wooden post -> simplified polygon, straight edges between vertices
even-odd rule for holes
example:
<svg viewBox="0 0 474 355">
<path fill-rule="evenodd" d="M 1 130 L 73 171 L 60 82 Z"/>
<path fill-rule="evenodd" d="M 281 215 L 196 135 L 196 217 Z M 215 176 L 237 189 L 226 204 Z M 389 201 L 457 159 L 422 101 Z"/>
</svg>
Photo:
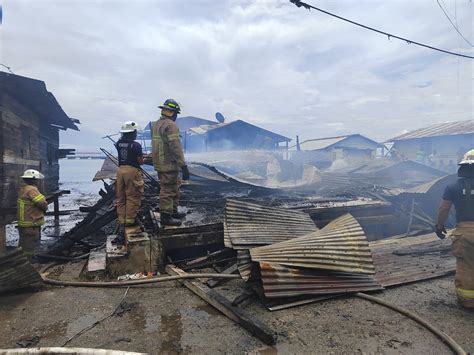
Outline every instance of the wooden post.
<svg viewBox="0 0 474 355">
<path fill-rule="evenodd" d="M 59 220 L 59 197 L 57 194 L 54 198 L 53 202 L 54 204 L 54 218 L 55 220 Z"/>
<path fill-rule="evenodd" d="M 0 253 L 4 253 L 6 250 L 6 227 L 4 224 L 0 224 Z"/>
</svg>

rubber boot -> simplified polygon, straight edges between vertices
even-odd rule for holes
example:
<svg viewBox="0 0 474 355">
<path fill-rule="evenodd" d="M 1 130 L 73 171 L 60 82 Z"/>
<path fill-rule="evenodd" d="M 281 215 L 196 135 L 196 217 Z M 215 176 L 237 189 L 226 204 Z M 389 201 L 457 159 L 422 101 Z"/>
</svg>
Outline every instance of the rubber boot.
<svg viewBox="0 0 474 355">
<path fill-rule="evenodd" d="M 174 211 L 173 210 L 172 218 L 179 219 L 183 219 L 185 218 L 187 214 L 183 212 L 178 212 L 178 210 Z"/>
<path fill-rule="evenodd" d="M 161 216 L 160 221 L 162 226 L 181 226 L 182 222 L 180 220 L 176 219 L 173 218 L 171 214 L 167 213 L 161 213 Z"/>
</svg>

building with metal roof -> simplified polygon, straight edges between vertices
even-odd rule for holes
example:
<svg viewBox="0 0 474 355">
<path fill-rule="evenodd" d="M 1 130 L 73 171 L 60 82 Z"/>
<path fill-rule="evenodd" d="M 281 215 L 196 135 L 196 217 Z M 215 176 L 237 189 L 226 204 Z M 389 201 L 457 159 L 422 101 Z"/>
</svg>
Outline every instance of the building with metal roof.
<svg viewBox="0 0 474 355">
<path fill-rule="evenodd" d="M 467 150 L 474 149 L 474 120 L 468 120 L 466 121 L 460 121 L 440 123 L 421 128 L 399 135 L 388 140 L 387 142 L 393 142 L 392 150 L 402 159 L 412 159 L 444 171 L 451 172 L 455 170 L 456 164 Z"/>
<path fill-rule="evenodd" d="M 237 121 L 227 122 L 209 125 L 203 125 L 191 128 L 182 133 L 183 137 L 183 145 L 187 152 L 199 152 L 228 150 L 248 150 L 252 149 L 271 150 L 282 148 L 288 148 L 288 144 L 292 139 L 275 133 L 241 120 L 235 120 Z"/>
<path fill-rule="evenodd" d="M 271 150 L 282 148 L 287 148 L 291 139 L 241 120 L 221 123 L 188 115 L 187 117 L 178 118 L 176 122 L 180 130 L 183 147 L 186 153 L 195 153 L 212 151 L 231 150 L 248 150 L 252 149 Z M 153 122 L 149 122 L 138 138 L 144 140 L 151 140 L 151 129 Z"/>
<path fill-rule="evenodd" d="M 382 150 L 385 149 L 384 145 L 359 134 L 346 135 L 306 140 L 290 148 L 291 154 L 291 159 L 301 163 L 317 165 L 320 168 L 325 168 L 331 165 L 333 161 L 340 159 L 363 160 L 370 159 L 375 156 L 378 149 Z"/>
</svg>

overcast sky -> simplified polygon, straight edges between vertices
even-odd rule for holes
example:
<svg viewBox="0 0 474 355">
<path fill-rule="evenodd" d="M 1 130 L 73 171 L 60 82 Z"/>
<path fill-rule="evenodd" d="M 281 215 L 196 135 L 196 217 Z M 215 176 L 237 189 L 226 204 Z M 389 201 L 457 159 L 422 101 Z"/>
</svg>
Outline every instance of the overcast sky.
<svg viewBox="0 0 474 355">
<path fill-rule="evenodd" d="M 83 146 L 86 138 L 95 146 L 99 136 L 116 132 L 123 121 L 135 120 L 144 125 L 158 116 L 157 105 L 170 96 L 182 104 L 183 114 L 213 119 L 215 111 L 221 111 L 228 120 L 242 119 L 292 138 L 297 134 L 303 139 L 354 133 L 360 133 L 376 140 L 384 140 L 404 131 L 433 123 L 473 118 L 473 61 L 439 53 L 364 30 L 318 12 L 296 7 L 287 0 L 142 0 L 138 1 L 58 0 L 0 0 L 3 6 L 3 22 L 0 29 L 1 61 L 17 74 L 43 80 L 69 116 L 81 119 L 83 134 L 68 135 L 63 145 Z M 339 1 L 307 0 L 313 5 L 388 32 L 444 49 L 473 55 L 474 51 L 457 34 L 434 0 L 378 1 Z M 473 43 L 473 3 L 469 0 L 444 0 L 445 5 L 461 31 Z"/>
</svg>

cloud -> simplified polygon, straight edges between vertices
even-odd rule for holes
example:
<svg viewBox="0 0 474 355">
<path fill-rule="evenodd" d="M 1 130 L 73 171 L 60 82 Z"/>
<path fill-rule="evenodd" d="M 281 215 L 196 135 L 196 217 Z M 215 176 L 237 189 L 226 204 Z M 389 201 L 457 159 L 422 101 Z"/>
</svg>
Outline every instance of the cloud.
<svg viewBox="0 0 474 355">
<path fill-rule="evenodd" d="M 300 10 L 285 0 L 248 0 L 118 1 L 4 0 L 1 36 L 1 60 L 19 74 L 43 80 L 68 114 L 81 120 L 85 129 L 100 136 L 117 131 L 123 121 L 133 119 L 143 123 L 158 117 L 157 105 L 168 97 L 175 97 L 183 106 L 183 114 L 212 118 L 217 110 L 230 119 L 243 119 L 290 137 L 299 134 L 302 139 L 358 132 L 379 140 L 392 136 L 401 129 L 410 129 L 440 121 L 473 118 L 472 61 L 445 55 L 366 31 L 314 11 Z M 415 40 L 455 51 L 467 51 L 439 9 L 430 2 L 353 2 L 317 1 L 318 6 L 341 15 Z M 464 33 L 472 38 L 472 3 L 457 3 L 458 22 Z"/>
</svg>

